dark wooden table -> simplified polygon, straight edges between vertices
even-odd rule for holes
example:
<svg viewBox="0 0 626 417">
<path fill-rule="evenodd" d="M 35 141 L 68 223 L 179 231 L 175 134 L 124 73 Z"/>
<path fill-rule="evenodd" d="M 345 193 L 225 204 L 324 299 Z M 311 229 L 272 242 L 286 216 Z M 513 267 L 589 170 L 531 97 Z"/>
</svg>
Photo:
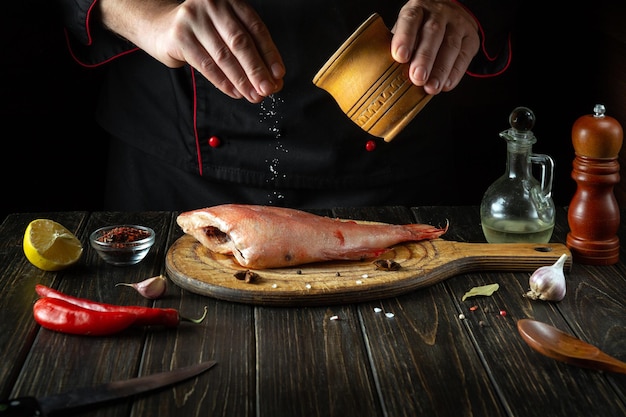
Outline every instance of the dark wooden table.
<svg viewBox="0 0 626 417">
<path fill-rule="evenodd" d="M 529 272 L 478 272 L 458 275 L 443 282 L 396 297 L 360 303 L 315 307 L 266 307 L 216 300 L 169 285 L 166 297 L 151 303 L 127 287 L 115 287 L 118 282 L 135 282 L 165 272 L 165 256 L 170 245 L 183 234 L 175 223 L 176 213 L 51 212 L 10 214 L 0 226 L 0 309 L 2 316 L 0 323 L 0 397 L 41 396 L 73 388 L 143 375 L 214 359 L 219 363 L 201 376 L 162 390 L 75 413 L 86 416 L 359 416 L 592 416 L 605 417 L 626 415 L 626 376 L 579 368 L 544 357 L 527 346 L 517 332 L 516 321 L 522 318 L 536 318 L 577 336 L 626 362 L 626 267 L 623 250 L 620 264 L 596 267 L 577 264 L 566 274 L 568 294 L 560 303 L 532 301 L 521 296 L 528 288 Z M 74 295 L 114 304 L 171 307 L 190 317 L 198 316 L 207 305 L 209 315 L 200 325 L 185 323 L 174 329 L 134 328 L 110 337 L 72 336 L 40 328 L 33 319 L 32 306 L 37 297 L 33 288 L 40 283 Z M 451 227 L 444 239 L 484 243 L 477 207 L 389 207 L 329 210 L 327 214 L 339 217 L 400 223 L 414 222 L 438 224 L 449 218 Z M 79 264 L 60 272 L 44 272 L 31 265 L 22 253 L 22 239 L 26 226 L 33 218 L 52 218 L 74 231 L 86 247 Z M 115 267 L 103 263 L 88 245 L 88 233 L 105 224 L 136 223 L 150 226 L 157 231 L 157 242 L 145 260 L 133 267 Z M 491 296 L 460 300 L 469 288 L 497 282 L 501 288 Z M 553 241 L 563 243 L 568 230 L 566 209 L 559 209 Z M 375 307 L 394 314 L 392 319 L 374 311 Z M 620 227 L 621 240 L 626 242 L 625 228 Z"/>
</svg>

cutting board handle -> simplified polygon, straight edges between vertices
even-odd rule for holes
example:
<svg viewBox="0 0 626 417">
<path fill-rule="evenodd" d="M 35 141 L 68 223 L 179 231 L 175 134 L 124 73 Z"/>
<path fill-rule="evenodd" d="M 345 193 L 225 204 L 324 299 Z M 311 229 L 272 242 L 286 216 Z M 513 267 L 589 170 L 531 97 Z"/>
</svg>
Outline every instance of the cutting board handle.
<svg viewBox="0 0 626 417">
<path fill-rule="evenodd" d="M 432 241 L 437 250 L 437 257 L 444 263 L 453 262 L 463 269 L 458 273 L 480 270 L 515 271 L 527 271 L 555 263 L 562 254 L 567 254 L 568 258 L 565 264 L 565 269 L 569 271 L 572 265 L 572 256 L 570 251 L 564 244 L 556 243 L 541 244 L 525 243 L 507 243 L 503 244 L 481 243 L 469 243 L 439 240 Z"/>
</svg>

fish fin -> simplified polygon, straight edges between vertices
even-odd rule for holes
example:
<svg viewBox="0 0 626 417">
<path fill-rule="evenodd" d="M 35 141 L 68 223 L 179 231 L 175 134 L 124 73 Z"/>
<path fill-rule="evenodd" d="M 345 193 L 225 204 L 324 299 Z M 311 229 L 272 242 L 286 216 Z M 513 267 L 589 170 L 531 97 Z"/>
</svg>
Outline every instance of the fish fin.
<svg viewBox="0 0 626 417">
<path fill-rule="evenodd" d="M 433 239 L 437 238 L 441 236 L 447 232 L 449 227 L 449 221 L 446 221 L 445 227 L 441 228 L 429 225 L 423 224 L 410 224 L 403 226 L 410 230 L 411 234 L 413 234 L 416 241 Z"/>
<path fill-rule="evenodd" d="M 367 248 L 357 248 L 353 249 L 344 251 L 324 252 L 323 253 L 327 260 L 347 260 L 351 261 L 372 259 L 377 257 L 391 250 L 388 248 L 381 248 L 377 249 Z"/>
</svg>

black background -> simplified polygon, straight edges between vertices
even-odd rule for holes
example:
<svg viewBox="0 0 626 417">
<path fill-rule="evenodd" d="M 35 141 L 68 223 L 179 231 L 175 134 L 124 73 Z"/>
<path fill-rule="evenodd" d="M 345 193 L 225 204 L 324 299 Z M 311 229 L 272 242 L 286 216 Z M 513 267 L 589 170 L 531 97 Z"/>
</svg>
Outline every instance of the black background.
<svg viewBox="0 0 626 417">
<path fill-rule="evenodd" d="M 3 188 L 0 206 L 0 219 L 10 212 L 38 212 L 68 210 L 101 210 L 106 157 L 108 144 L 103 133 L 93 120 L 101 70 L 83 68 L 73 61 L 66 47 L 63 30 L 48 1 L 31 1 L 9 2 L 3 6 L 1 87 L 3 140 L 0 172 Z M 601 79 L 603 69 L 594 65 L 598 48 L 598 32 L 586 11 L 572 9 L 547 11 L 536 1 L 529 1 L 520 16 L 513 43 L 514 58 L 511 68 L 505 75 L 490 80 L 465 78 L 459 88 L 472 93 L 476 100 L 466 105 L 460 104 L 457 146 L 447 155 L 440 155 L 441 162 L 457 170 L 464 192 L 450 197 L 449 204 L 478 205 L 487 186 L 504 172 L 506 144 L 497 134 L 508 127 L 508 115 L 514 107 L 522 105 L 533 109 L 537 118 L 533 131 L 538 139 L 533 151 L 551 155 L 556 162 L 553 197 L 557 205 L 568 205 L 576 188 L 570 176 L 573 151 L 571 144 L 571 126 L 578 117 L 591 113 L 595 104 L 605 102 L 597 93 L 596 80 Z"/>
</svg>

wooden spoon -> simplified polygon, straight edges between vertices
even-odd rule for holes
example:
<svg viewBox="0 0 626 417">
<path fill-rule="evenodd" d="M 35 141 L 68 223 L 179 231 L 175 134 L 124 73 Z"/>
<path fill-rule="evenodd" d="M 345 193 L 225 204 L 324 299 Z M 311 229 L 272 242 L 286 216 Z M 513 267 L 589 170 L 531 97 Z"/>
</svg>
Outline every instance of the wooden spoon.
<svg viewBox="0 0 626 417">
<path fill-rule="evenodd" d="M 517 323 L 517 327 L 520 334 L 527 344 L 536 351 L 546 356 L 563 362 L 582 367 L 626 374 L 626 363 L 623 362 L 603 352 L 598 348 L 545 323 L 529 319 L 520 319 Z"/>
</svg>

